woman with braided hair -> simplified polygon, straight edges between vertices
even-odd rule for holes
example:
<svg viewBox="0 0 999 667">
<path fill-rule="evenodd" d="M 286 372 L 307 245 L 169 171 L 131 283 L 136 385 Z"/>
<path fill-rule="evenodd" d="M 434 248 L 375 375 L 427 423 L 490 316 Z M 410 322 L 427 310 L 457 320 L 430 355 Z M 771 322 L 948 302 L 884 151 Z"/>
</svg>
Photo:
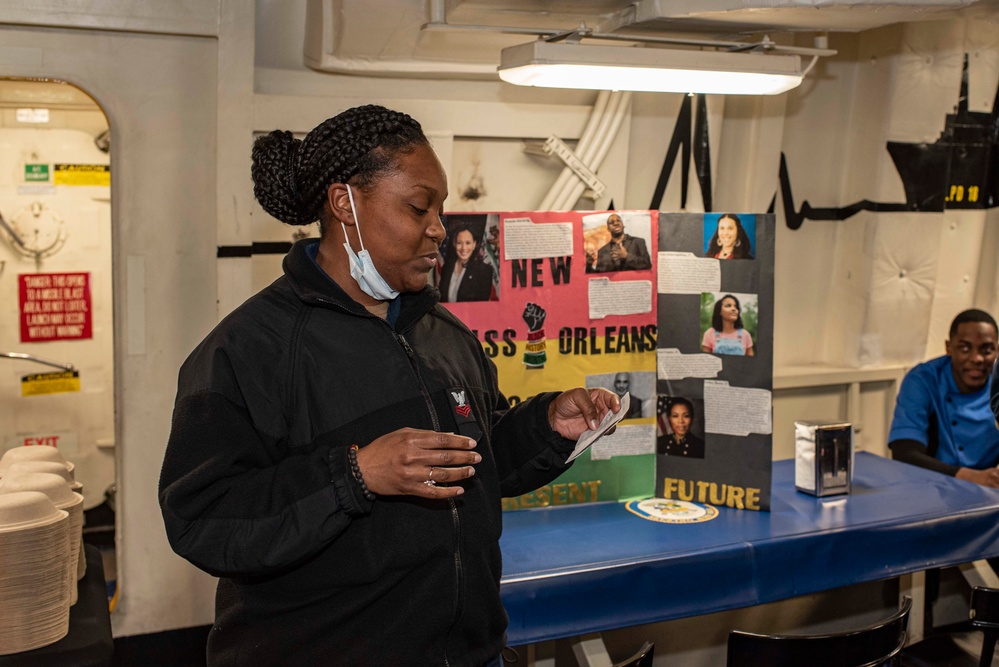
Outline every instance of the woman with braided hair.
<svg viewBox="0 0 999 667">
<path fill-rule="evenodd" d="M 317 126 L 302 141 L 278 130 L 256 140 L 253 150 L 254 193 L 266 212 L 291 225 L 320 224 L 320 238 L 298 241 L 283 261 L 284 275 L 227 316 L 190 355 L 181 368 L 172 426 L 159 484 L 162 513 L 172 548 L 197 566 L 219 578 L 215 619 L 207 648 L 209 665 L 500 665 L 506 622 L 499 595 L 501 495 L 519 495 L 551 481 L 564 470 L 575 440 L 620 404 L 612 391 L 580 388 L 535 396 L 511 408 L 497 388 L 496 371 L 473 334 L 438 303 L 439 292 L 426 284 L 445 233 L 440 218 L 448 188 L 444 173 L 419 124 L 407 115 L 374 105 L 349 109 Z"/>
</svg>

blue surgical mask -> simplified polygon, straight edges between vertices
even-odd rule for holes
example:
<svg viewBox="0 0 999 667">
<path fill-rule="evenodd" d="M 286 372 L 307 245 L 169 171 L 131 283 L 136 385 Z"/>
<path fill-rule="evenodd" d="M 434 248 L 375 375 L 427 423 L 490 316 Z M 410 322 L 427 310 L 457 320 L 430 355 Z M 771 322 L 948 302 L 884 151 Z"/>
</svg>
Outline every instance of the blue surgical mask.
<svg viewBox="0 0 999 667">
<path fill-rule="evenodd" d="M 376 300 L 386 301 L 395 299 L 400 293 L 391 287 L 378 272 L 374 265 L 369 253 L 364 247 L 351 189 L 348 183 L 346 185 L 353 217 L 361 246 L 361 253 L 355 253 L 351 247 L 348 240 L 345 225 L 341 222 L 345 239 L 344 247 L 347 253 L 351 275 L 362 291 Z"/>
</svg>

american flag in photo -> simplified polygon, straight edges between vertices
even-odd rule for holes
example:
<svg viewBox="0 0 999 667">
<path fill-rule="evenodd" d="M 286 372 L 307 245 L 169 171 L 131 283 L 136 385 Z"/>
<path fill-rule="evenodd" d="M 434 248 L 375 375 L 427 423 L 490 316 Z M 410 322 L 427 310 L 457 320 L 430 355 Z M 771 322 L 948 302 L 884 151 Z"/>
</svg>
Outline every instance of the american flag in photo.
<svg viewBox="0 0 999 667">
<path fill-rule="evenodd" d="M 671 397 L 667 395 L 659 394 L 657 400 L 657 408 L 656 412 L 658 429 L 657 435 L 664 435 L 671 432 L 668 423 L 669 404 Z"/>
</svg>

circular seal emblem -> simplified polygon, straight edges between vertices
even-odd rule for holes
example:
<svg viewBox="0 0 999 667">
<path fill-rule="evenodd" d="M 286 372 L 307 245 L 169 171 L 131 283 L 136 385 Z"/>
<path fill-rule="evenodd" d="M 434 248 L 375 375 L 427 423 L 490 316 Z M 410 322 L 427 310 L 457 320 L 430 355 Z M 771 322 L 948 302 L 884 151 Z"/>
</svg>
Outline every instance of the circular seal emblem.
<svg viewBox="0 0 999 667">
<path fill-rule="evenodd" d="M 650 499 L 631 501 L 626 504 L 627 510 L 647 520 L 659 522 L 676 524 L 697 523 L 709 521 L 717 517 L 719 513 L 718 509 L 711 505 L 693 502 L 660 498 L 650 498 Z"/>
</svg>

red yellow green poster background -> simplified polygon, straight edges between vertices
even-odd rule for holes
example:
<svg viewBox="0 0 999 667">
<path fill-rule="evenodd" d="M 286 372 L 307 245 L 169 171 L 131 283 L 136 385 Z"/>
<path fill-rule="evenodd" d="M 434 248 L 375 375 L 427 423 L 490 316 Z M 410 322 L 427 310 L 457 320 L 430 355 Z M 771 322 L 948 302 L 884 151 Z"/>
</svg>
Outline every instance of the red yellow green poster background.
<svg viewBox="0 0 999 667">
<path fill-rule="evenodd" d="M 450 232 L 443 249 L 443 271 L 451 271 L 455 257 L 468 250 L 455 242 L 474 238 L 476 257 L 471 261 L 484 263 L 492 268 L 494 284 L 487 300 L 449 302 L 444 304 L 472 329 L 497 367 L 500 387 L 511 403 L 543 391 L 559 391 L 578 386 L 606 386 L 626 375 L 632 379 L 632 398 L 646 405 L 644 414 L 623 421 L 617 431 L 627 436 L 628 445 L 619 454 L 587 451 L 557 481 L 530 494 L 504 501 L 504 510 L 645 497 L 653 495 L 655 470 L 656 268 L 657 212 L 625 211 L 620 212 L 518 212 L 491 214 L 449 214 L 445 222 Z M 596 254 L 609 240 L 607 219 L 614 213 L 623 219 L 626 234 L 640 240 L 651 260 L 647 267 L 594 272 Z M 637 240 L 629 243 L 632 257 L 642 253 Z M 646 396 L 635 395 L 640 384 Z M 651 383 L 637 382 L 648 377 Z M 640 261 L 631 266 L 646 266 Z"/>
</svg>

